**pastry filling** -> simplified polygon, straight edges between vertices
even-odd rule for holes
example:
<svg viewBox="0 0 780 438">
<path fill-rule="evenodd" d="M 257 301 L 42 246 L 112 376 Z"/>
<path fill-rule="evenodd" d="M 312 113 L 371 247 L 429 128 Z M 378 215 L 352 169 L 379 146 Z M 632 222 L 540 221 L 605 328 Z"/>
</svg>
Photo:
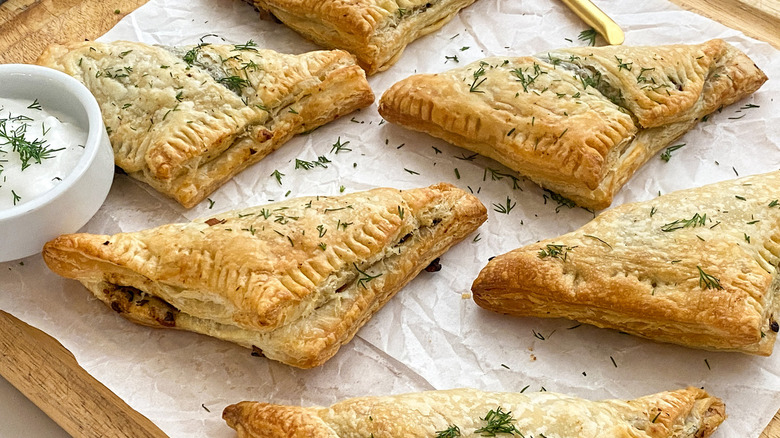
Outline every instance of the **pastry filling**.
<svg viewBox="0 0 780 438">
<path fill-rule="evenodd" d="M 394 15 L 394 19 L 389 23 L 389 27 L 394 28 L 398 27 L 402 21 L 408 18 L 425 12 L 429 9 L 433 8 L 439 1 L 434 0 L 420 5 L 415 6 L 411 8 L 398 8 Z"/>
</svg>

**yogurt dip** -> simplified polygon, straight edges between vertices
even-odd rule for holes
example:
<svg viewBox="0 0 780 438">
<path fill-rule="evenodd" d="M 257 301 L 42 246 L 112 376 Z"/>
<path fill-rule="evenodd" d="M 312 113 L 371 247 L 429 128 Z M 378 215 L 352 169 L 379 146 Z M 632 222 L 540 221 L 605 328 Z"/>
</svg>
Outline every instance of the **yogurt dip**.
<svg viewBox="0 0 780 438">
<path fill-rule="evenodd" d="M 68 120 L 66 116 L 49 112 L 36 100 L 0 98 L 0 211 L 24 204 L 51 190 L 74 169 L 82 156 L 87 138 L 87 130 Z"/>
</svg>

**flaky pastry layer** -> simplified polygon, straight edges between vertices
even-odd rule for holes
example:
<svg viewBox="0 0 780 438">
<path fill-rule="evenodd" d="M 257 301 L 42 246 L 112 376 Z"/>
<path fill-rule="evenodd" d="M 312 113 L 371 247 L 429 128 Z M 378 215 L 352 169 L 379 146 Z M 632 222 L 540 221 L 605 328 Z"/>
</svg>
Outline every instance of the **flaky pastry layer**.
<svg viewBox="0 0 780 438">
<path fill-rule="evenodd" d="M 341 196 L 300 198 L 237 211 L 222 213 L 188 223 L 166 225 L 146 230 L 109 236 L 85 234 L 63 235 L 44 245 L 43 258 L 55 273 L 78 280 L 113 309 L 132 321 L 145 325 L 190 330 L 238 343 L 270 358 L 298 367 L 309 368 L 326 362 L 389 299 L 424 268 L 486 220 L 486 209 L 475 197 L 444 183 L 414 190 L 378 189 Z"/>
<path fill-rule="evenodd" d="M 299 133 L 309 131 L 343 115 L 371 104 L 375 99 L 363 72 L 349 53 L 341 51 L 318 51 L 293 56 L 259 48 L 251 41 L 242 45 L 222 45 L 204 44 L 181 47 L 162 47 L 124 41 L 110 43 L 86 42 L 50 46 L 38 59 L 38 63 L 67 73 L 84 83 L 98 101 L 115 155 L 116 164 L 133 177 L 143 181 L 187 207 L 192 207 L 240 171 L 257 162 Z"/>
<path fill-rule="evenodd" d="M 617 192 L 642 164 L 693 127 L 703 117 L 756 91 L 768 79 L 745 54 L 721 40 L 712 40 L 702 44 L 647 47 L 614 46 L 561 49 L 531 57 L 510 58 L 492 57 L 442 73 L 414 75 L 393 85 L 380 98 L 379 112 L 388 121 L 435 136 L 493 159 L 585 207 L 599 209 L 608 207 Z"/>
<path fill-rule="evenodd" d="M 472 285 L 474 301 L 484 308 L 504 314 L 543 317 L 564 317 L 661 341 L 697 348 L 734 351 L 770 356 L 777 336 L 780 313 L 780 203 L 779 199 L 780 170 L 663 195 L 653 200 L 623 205 L 606 211 L 578 230 L 520 248 L 492 259 Z"/>
<path fill-rule="evenodd" d="M 407 45 L 417 39 L 437 30 L 452 19 L 460 10 L 472 4 L 475 0 L 274 0 L 253 0 L 254 5 L 270 12 L 292 29 L 314 42 L 327 48 L 347 50 L 355 55 L 359 63 L 369 75 L 385 70 L 397 61 Z"/>
<path fill-rule="evenodd" d="M 497 393 L 466 389 L 441 390 L 382 397 L 367 397 L 348 399 L 328 407 L 309 407 L 287 406 L 245 401 L 226 407 L 222 414 L 229 426 L 237 430 L 239 438 L 350 438 L 354 437 L 403 438 L 510 436 L 561 438 L 586 437 L 615 438 L 705 438 L 710 436 L 725 419 L 725 404 L 700 388 L 689 388 L 659 393 L 628 401 L 616 400 L 592 401 L 549 392 L 517 393 Z"/>
</svg>

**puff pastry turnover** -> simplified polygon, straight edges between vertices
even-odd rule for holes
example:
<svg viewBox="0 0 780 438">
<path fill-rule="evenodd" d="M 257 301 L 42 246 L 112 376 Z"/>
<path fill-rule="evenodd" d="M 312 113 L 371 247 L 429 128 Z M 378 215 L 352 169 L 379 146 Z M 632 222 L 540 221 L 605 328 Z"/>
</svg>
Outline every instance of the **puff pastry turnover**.
<svg viewBox="0 0 780 438">
<path fill-rule="evenodd" d="M 115 156 L 116 164 L 133 177 L 143 181 L 187 207 L 192 207 L 233 176 L 278 148 L 295 134 L 311 130 L 353 110 L 370 105 L 375 99 L 363 72 L 348 53 L 341 51 L 317 51 L 294 56 L 259 48 L 252 42 L 240 45 L 221 45 L 205 44 L 183 47 L 161 47 L 132 42 L 117 41 L 110 43 L 86 42 L 50 46 L 38 59 L 39 64 L 63 71 L 83 82 L 99 102 Z"/>
<path fill-rule="evenodd" d="M 256 7 L 269 11 L 285 24 L 308 39 L 324 47 L 348 50 L 356 56 L 359 64 L 370 74 L 385 70 L 397 61 L 406 46 L 413 41 L 439 29 L 464 7 L 471 4 L 476 0 L 250 0 Z"/>
<path fill-rule="evenodd" d="M 237 211 L 223 213 L 189 223 L 166 225 L 151 229 L 111 236 L 84 234 L 63 235 L 45 244 L 42 257 L 53 271 L 65 277 L 77 279 L 106 304 L 130 320 L 144 325 L 190 330 L 238 343 L 266 356 L 297 367 L 308 368 L 325 363 L 394 294 L 436 258 L 486 221 L 486 209 L 476 198 L 452 186 L 443 184 L 405 191 L 384 188 L 337 197 L 316 197 L 300 198 Z"/>
<path fill-rule="evenodd" d="M 777 335 L 780 312 L 780 203 L 778 199 L 779 171 L 667 194 L 649 201 L 623 205 L 606 211 L 578 230 L 520 248 L 492 259 L 473 283 L 474 300 L 483 308 L 510 315 L 569 318 L 602 327 L 612 328 L 651 339 L 705 349 L 728 350 L 770 356 Z"/>
<path fill-rule="evenodd" d="M 441 390 L 382 397 L 368 397 L 349 399 L 335 404 L 328 408 L 284 406 L 247 401 L 225 407 L 223 417 L 238 433 L 239 438 L 283 438 L 294 437 L 327 438 L 365 437 L 384 438 L 406 438 L 510 436 L 561 438 L 586 437 L 615 438 L 705 438 L 710 436 L 725 418 L 725 406 L 721 400 L 711 396 L 702 389 L 690 388 L 655 394 L 628 401 L 617 400 L 593 401 L 547 392 L 525 393 L 494 393 L 468 389 Z"/>
<path fill-rule="evenodd" d="M 610 46 L 561 49 L 532 57 L 510 58 L 489 58 L 439 74 L 414 75 L 395 84 L 380 98 L 379 113 L 389 121 L 430 134 L 494 159 L 545 187 L 586 207 L 597 209 L 609 207 L 614 195 L 643 163 L 694 126 L 700 118 L 757 90 L 767 78 L 746 55 L 721 40 L 713 40 L 702 44 L 649 47 Z"/>
</svg>

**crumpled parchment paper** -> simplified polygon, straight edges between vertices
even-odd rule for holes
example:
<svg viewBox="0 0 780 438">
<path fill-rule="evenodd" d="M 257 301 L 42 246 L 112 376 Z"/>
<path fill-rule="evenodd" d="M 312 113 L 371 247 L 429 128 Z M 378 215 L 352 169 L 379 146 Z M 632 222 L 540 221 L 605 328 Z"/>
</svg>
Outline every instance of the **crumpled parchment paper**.
<svg viewBox="0 0 780 438">
<path fill-rule="evenodd" d="M 716 353 L 660 344 L 584 325 L 570 321 L 507 317 L 482 310 L 470 300 L 470 284 L 491 256 L 578 228 L 594 216 L 590 211 L 559 206 L 540 188 L 521 178 L 517 190 L 504 167 L 482 156 L 471 161 L 460 159 L 471 154 L 434 138 L 383 122 L 373 105 L 295 139 L 212 194 L 210 200 L 188 211 L 127 176 L 117 176 L 107 201 L 84 231 L 104 234 L 135 230 L 295 196 L 358 191 L 380 186 L 411 188 L 446 181 L 474 192 L 490 210 L 487 224 L 443 256 L 441 272 L 422 273 L 392 300 L 331 361 L 314 370 L 300 370 L 254 356 L 239 346 L 191 333 L 151 329 L 127 322 L 95 299 L 77 282 L 59 278 L 47 269 L 39 256 L 0 265 L 0 307 L 57 338 L 73 353 L 86 370 L 173 437 L 234 437 L 219 416 L 227 404 L 247 399 L 290 404 L 328 404 L 347 397 L 460 387 L 505 391 L 557 391 L 592 399 L 628 398 L 689 385 L 702 386 L 726 401 L 728 417 L 716 437 L 757 437 L 780 406 L 780 352 L 769 358 L 732 353 Z M 612 204 L 653 198 L 661 193 L 780 168 L 780 79 L 780 57 L 773 47 L 661 0 L 630 2 L 607 0 L 597 3 L 626 30 L 626 45 L 693 43 L 720 37 L 744 50 L 771 78 L 755 95 L 717 112 L 679 140 L 686 145 L 673 153 L 669 163 L 655 157 L 635 174 Z M 587 27 L 560 2 L 543 0 L 479 0 L 438 31 L 411 44 L 395 66 L 369 79 L 378 98 L 391 84 L 416 72 L 438 72 L 488 56 L 528 55 L 555 48 L 584 45 L 576 36 Z M 123 39 L 170 45 L 210 42 L 243 43 L 251 39 L 263 47 L 297 54 L 318 48 L 279 23 L 263 21 L 252 7 L 238 0 L 150 0 L 100 39 L 107 41 Z M 328 168 L 294 169 L 295 158 L 312 161 L 322 154 L 332 161 Z M 336 140 L 349 141 L 350 152 L 330 152 Z M 494 204 L 507 203 L 517 204 L 508 215 L 496 212 Z M 281 185 L 269 175 L 276 170 L 284 174 Z"/>
</svg>

